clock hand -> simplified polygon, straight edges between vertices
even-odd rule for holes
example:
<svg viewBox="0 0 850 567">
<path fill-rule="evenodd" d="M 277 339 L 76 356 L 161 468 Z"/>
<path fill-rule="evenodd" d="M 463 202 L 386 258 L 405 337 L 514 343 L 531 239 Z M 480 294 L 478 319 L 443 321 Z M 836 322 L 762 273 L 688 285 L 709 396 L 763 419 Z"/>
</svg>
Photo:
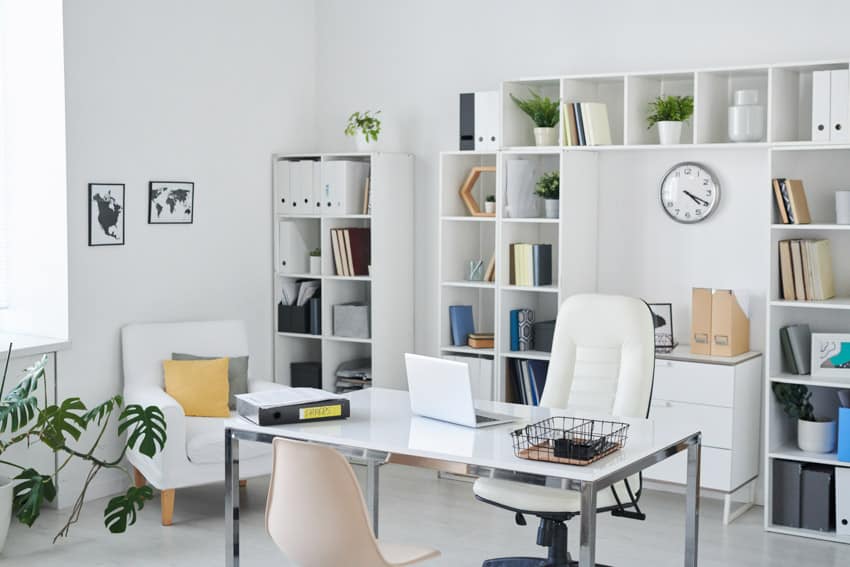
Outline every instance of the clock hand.
<svg viewBox="0 0 850 567">
<path fill-rule="evenodd" d="M 686 190 L 682 192 L 691 198 L 698 204 L 699 204 L 703 206 L 709 206 L 708 202 L 698 197 L 697 197 L 688 191 Z"/>
</svg>

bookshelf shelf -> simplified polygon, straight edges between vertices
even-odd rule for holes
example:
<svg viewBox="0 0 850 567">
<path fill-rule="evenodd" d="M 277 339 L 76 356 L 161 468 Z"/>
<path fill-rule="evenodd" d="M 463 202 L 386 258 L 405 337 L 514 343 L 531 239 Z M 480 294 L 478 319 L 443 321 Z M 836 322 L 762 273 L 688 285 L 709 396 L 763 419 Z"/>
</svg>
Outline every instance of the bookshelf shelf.
<svg viewBox="0 0 850 567">
<path fill-rule="evenodd" d="M 519 223 L 542 224 L 559 224 L 560 219 L 546 218 L 503 218 L 501 222 L 508 223 Z"/>
<path fill-rule="evenodd" d="M 414 351 L 413 211 L 414 181 L 413 156 L 408 153 L 366 153 L 273 155 L 273 199 L 272 203 L 274 276 L 272 301 L 274 380 L 283 384 L 291 384 L 290 364 L 297 362 L 321 363 L 322 388 L 333 391 L 336 385 L 336 370 L 341 363 L 371 357 L 373 384 L 381 387 L 402 388 L 406 385 L 402 353 Z M 315 162 L 314 177 L 327 162 L 352 161 L 369 164 L 370 198 L 374 206 L 371 214 L 360 214 L 365 195 L 364 188 L 352 185 L 346 195 L 348 205 L 328 214 L 295 214 L 285 212 L 281 199 L 285 194 L 284 175 L 288 175 L 288 185 L 293 190 L 305 178 L 285 173 L 293 167 L 279 167 L 280 162 L 295 162 L 303 160 Z M 321 282 L 321 335 L 278 331 L 277 306 L 282 297 L 283 287 L 301 279 Z M 370 265 L 374 268 L 371 275 L 351 276 L 336 275 L 331 230 L 352 228 L 370 228 Z M 333 336 L 333 305 L 355 301 L 368 304 L 371 338 L 364 339 Z M 321 275 L 309 274 L 308 253 L 315 248 L 321 248 Z"/>
<path fill-rule="evenodd" d="M 474 348 L 467 346 L 444 346 L 440 348 L 441 352 L 473 355 L 489 356 L 491 357 L 495 355 L 495 350 L 491 348 Z"/>
<path fill-rule="evenodd" d="M 530 350 L 531 351 L 511 351 L 503 352 L 499 355 L 504 358 L 538 360 L 548 360 L 552 357 L 550 352 Z"/>
<path fill-rule="evenodd" d="M 841 543 L 850 544 L 850 536 L 837 535 L 834 531 L 827 532 L 798 528 L 770 524 L 766 526 L 766 531 L 791 536 L 804 537 L 826 541 Z"/>
<path fill-rule="evenodd" d="M 446 222 L 470 222 L 493 223 L 496 221 L 495 217 L 483 217 L 461 216 L 444 216 L 440 219 Z"/>
<path fill-rule="evenodd" d="M 495 282 L 475 281 L 469 281 L 461 280 L 459 281 L 446 281 L 441 283 L 442 286 L 449 287 L 473 288 L 488 289 L 495 289 Z"/>
<path fill-rule="evenodd" d="M 522 292 L 545 293 L 559 293 L 559 288 L 553 285 L 541 286 L 527 286 L 507 285 L 502 286 L 502 290 L 508 292 Z"/>
<path fill-rule="evenodd" d="M 821 387 L 845 389 L 850 387 L 850 381 L 841 378 L 813 377 L 810 375 L 800 375 L 785 373 L 769 377 L 771 382 L 777 382 L 795 384 L 800 384 L 812 387 Z"/>
<path fill-rule="evenodd" d="M 850 225 L 843 225 L 832 223 L 819 223 L 815 224 L 771 224 L 771 230 L 778 231 L 782 231 L 786 230 L 793 231 L 802 231 L 815 230 L 819 231 L 823 230 L 836 231 L 846 231 L 850 230 Z"/>
<path fill-rule="evenodd" d="M 844 310 L 850 310 L 850 298 L 835 298 L 831 299 L 818 301 L 814 300 L 774 300 L 770 302 L 770 306 L 780 308 L 805 309 L 821 309 Z"/>
<path fill-rule="evenodd" d="M 794 446 L 788 445 L 780 445 L 777 449 L 770 452 L 768 456 L 772 459 L 781 459 L 820 464 L 843 467 L 850 467 L 850 462 L 839 461 L 836 453 L 812 453 L 803 451 Z"/>
</svg>

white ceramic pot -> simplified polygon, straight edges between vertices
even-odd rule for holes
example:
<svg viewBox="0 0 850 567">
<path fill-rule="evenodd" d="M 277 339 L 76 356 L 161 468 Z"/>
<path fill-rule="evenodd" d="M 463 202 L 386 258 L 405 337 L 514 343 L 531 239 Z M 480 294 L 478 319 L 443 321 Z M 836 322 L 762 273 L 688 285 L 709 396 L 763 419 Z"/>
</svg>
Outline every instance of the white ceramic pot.
<svg viewBox="0 0 850 567">
<path fill-rule="evenodd" d="M 836 438 L 836 421 L 832 420 L 814 421 L 798 420 L 798 447 L 803 451 L 815 453 L 829 453 L 835 450 Z"/>
<path fill-rule="evenodd" d="M 321 257 L 310 256 L 310 274 L 315 275 L 321 275 Z"/>
<path fill-rule="evenodd" d="M 489 201 L 485 201 L 485 212 L 489 214 L 491 214 L 495 213 L 496 207 L 496 203 L 494 202 Z"/>
<path fill-rule="evenodd" d="M 377 141 L 367 140 L 363 133 L 359 133 L 354 136 L 356 149 L 359 152 L 365 152 L 367 153 L 376 151 Z"/>
<path fill-rule="evenodd" d="M 545 214 L 546 218 L 559 218 L 559 199 L 544 199 L 545 209 Z"/>
<path fill-rule="evenodd" d="M 734 92 L 734 105 L 728 108 L 728 135 L 730 140 L 734 142 L 758 142 L 763 138 L 765 127 L 765 116 L 764 107 L 758 103 L 758 90 L 740 90 Z"/>
<path fill-rule="evenodd" d="M 0 553 L 2 553 L 7 536 L 12 516 L 13 484 L 12 480 L 4 477 L 0 477 Z"/>
<path fill-rule="evenodd" d="M 680 143 L 683 122 L 679 121 L 660 121 L 656 123 L 659 135 L 659 141 L 661 145 L 675 145 Z"/>
<path fill-rule="evenodd" d="M 554 146 L 558 145 L 558 133 L 556 127 L 544 128 L 537 127 L 533 129 L 536 146 Z"/>
</svg>

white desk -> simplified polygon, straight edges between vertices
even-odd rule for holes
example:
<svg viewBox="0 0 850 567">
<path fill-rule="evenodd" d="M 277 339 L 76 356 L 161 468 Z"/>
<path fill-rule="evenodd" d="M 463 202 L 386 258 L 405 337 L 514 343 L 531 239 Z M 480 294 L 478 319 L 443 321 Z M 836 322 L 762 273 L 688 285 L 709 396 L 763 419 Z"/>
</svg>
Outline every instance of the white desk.
<svg viewBox="0 0 850 567">
<path fill-rule="evenodd" d="M 515 415 L 522 419 L 514 423 L 478 429 L 472 429 L 413 416 L 410 412 L 408 392 L 375 388 L 350 393 L 351 417 L 345 420 L 270 427 L 261 427 L 241 418 L 230 419 L 225 428 L 226 536 L 226 566 L 239 566 L 239 498 L 238 445 L 240 440 L 270 442 L 277 437 L 320 443 L 335 447 L 348 457 L 364 461 L 367 465 L 367 500 L 376 534 L 378 529 L 378 468 L 392 454 L 423 459 L 466 464 L 471 473 L 479 476 L 505 478 L 532 484 L 542 484 L 548 481 L 559 482 L 563 487 L 581 492 L 580 567 L 594 567 L 596 518 L 595 510 L 597 492 L 646 468 L 683 451 L 687 451 L 688 475 L 686 499 L 685 567 L 696 567 L 698 546 L 699 475 L 701 434 L 695 431 L 685 436 L 667 431 L 657 431 L 650 420 L 621 419 L 630 425 L 626 446 L 614 454 L 588 466 L 571 466 L 522 459 L 514 456 L 510 431 L 552 415 L 568 415 L 567 411 L 492 402 L 476 402 L 481 409 Z"/>
</svg>

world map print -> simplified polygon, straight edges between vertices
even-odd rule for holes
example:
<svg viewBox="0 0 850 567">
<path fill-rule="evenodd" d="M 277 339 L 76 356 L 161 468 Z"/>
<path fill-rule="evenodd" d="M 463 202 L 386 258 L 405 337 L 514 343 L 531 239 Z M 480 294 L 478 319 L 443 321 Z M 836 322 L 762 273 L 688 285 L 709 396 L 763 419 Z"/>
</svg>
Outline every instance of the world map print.
<svg viewBox="0 0 850 567">
<path fill-rule="evenodd" d="M 194 197 L 194 184 L 190 182 L 151 182 L 149 190 L 149 224 L 187 224 L 193 222 Z"/>
</svg>

